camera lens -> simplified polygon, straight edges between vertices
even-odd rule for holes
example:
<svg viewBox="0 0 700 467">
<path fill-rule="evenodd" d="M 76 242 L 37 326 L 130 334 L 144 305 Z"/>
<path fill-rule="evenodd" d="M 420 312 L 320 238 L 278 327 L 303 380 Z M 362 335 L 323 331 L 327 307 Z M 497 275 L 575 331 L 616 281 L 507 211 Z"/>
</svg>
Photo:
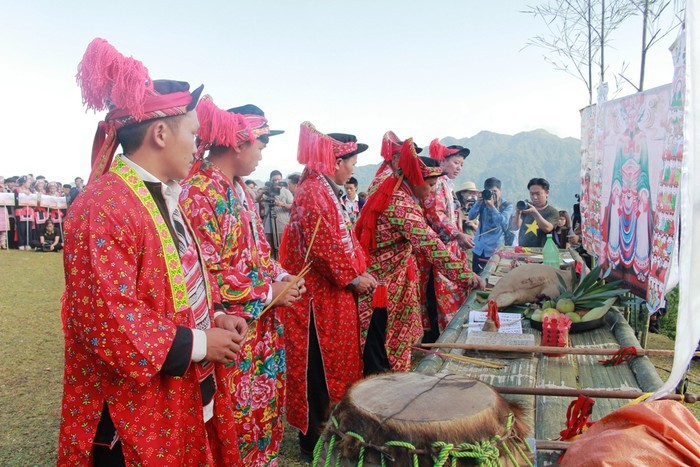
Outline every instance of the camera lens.
<svg viewBox="0 0 700 467">
<path fill-rule="evenodd" d="M 490 190 L 483 190 L 482 193 L 482 199 L 484 200 L 488 200 L 492 199 L 493 195 L 493 192 Z"/>
<path fill-rule="evenodd" d="M 521 200 L 516 203 L 516 208 L 521 211 L 527 209 L 528 207 L 528 203 L 525 201 L 524 201 Z"/>
</svg>

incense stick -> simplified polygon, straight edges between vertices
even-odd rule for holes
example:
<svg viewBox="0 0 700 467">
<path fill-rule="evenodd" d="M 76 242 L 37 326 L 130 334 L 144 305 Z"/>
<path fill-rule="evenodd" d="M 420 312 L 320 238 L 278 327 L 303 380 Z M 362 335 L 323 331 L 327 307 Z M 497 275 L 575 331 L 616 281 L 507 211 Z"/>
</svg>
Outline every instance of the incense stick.
<svg viewBox="0 0 700 467">
<path fill-rule="evenodd" d="M 494 231 L 500 228 L 501 227 L 497 227 L 493 228 L 484 232 L 479 233 L 479 234 L 474 236 L 473 238 L 476 238 L 486 234 Z"/>
<path fill-rule="evenodd" d="M 418 347 L 412 346 L 412 349 L 415 350 L 439 356 L 444 358 L 448 358 L 463 362 L 496 369 L 502 369 L 505 365 L 491 361 L 487 360 L 459 355 L 449 354 L 441 352 L 429 350 Z"/>
<path fill-rule="evenodd" d="M 307 247 L 307 250 L 304 259 L 304 263 L 306 266 L 311 249 L 316 237 L 316 235 L 320 226 L 321 221 L 321 217 L 320 216 L 317 220 L 313 234 Z"/>
<path fill-rule="evenodd" d="M 286 294 L 286 292 L 308 273 L 311 268 L 311 264 L 307 262 L 310 253 L 321 223 L 321 216 L 317 220 L 313 233 L 306 250 L 304 261 L 304 266 L 302 269 L 288 285 L 262 310 L 258 316 L 251 321 L 255 321 L 261 318 L 268 310 L 272 308 L 279 299 Z"/>
<path fill-rule="evenodd" d="M 294 276 L 294 279 L 290 281 L 286 287 L 262 310 L 258 316 L 250 321 L 252 322 L 260 319 L 268 310 L 272 308 L 279 299 L 286 294 L 286 293 L 291 287 L 296 285 L 310 270 L 310 265 L 308 265 L 296 276 Z"/>
</svg>

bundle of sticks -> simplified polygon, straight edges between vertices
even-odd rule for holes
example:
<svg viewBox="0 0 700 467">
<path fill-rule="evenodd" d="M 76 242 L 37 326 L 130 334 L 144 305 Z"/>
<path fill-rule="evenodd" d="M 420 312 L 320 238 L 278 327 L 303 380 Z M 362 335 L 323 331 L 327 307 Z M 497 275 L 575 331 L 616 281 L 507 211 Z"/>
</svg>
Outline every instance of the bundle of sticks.
<svg viewBox="0 0 700 467">
<path fill-rule="evenodd" d="M 311 264 L 308 260 L 311 250 L 321 223 L 321 218 L 319 217 L 317 221 L 311 238 L 308 244 L 304 259 L 304 266 L 294 278 L 293 280 L 289 281 L 285 288 L 276 296 L 273 299 L 260 313 L 257 317 L 252 320 L 253 321 L 259 320 L 263 315 L 273 307 L 274 307 L 278 300 L 286 294 L 291 288 L 296 286 L 301 279 L 311 270 Z"/>
</svg>

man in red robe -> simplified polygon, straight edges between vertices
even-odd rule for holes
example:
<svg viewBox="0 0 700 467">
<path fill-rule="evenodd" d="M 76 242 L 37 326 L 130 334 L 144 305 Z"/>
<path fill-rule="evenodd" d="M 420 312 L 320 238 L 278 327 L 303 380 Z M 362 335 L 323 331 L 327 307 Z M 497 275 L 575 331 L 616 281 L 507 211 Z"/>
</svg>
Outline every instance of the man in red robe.
<svg viewBox="0 0 700 467">
<path fill-rule="evenodd" d="M 283 328 L 279 308 L 262 311 L 275 300 L 274 306 L 287 306 L 300 297 L 303 290 L 303 278 L 285 291 L 288 284 L 297 278 L 290 275 L 271 257 L 262 222 L 255 207 L 255 202 L 241 177 L 249 176 L 255 169 L 271 136 L 283 132 L 270 129 L 262 110 L 252 104 L 223 111 L 206 95 L 197 107 L 200 126 L 198 137 L 199 153 L 209 149 L 209 154 L 184 182 L 180 198 L 185 214 L 190 220 L 201 243 L 205 261 L 217 287 L 227 314 L 243 317 L 249 322 L 249 329 L 236 364 L 229 367 L 229 384 L 239 436 L 239 447 L 243 465 L 256 467 L 276 464 L 283 433 L 283 417 L 285 401 L 286 364 Z"/>
<path fill-rule="evenodd" d="M 238 465 L 240 460 L 224 365 L 235 360 L 246 330 L 245 320 L 223 314 L 213 317 L 218 297 L 210 293 L 207 273 L 194 237 L 178 206 L 179 180 L 187 175 L 193 161 L 198 120 L 194 108 L 202 88 L 190 94 L 188 83 L 151 79 L 142 63 L 122 55 L 103 39 L 95 39 L 88 47 L 79 68 L 78 78 L 87 107 L 97 110 L 111 109 L 104 122 L 100 123 L 93 147 L 93 166 L 88 189 L 74 201 L 66 220 L 64 263 L 66 283 L 62 304 L 62 316 L 65 339 L 64 383 L 57 465 Z M 125 153 L 112 161 L 118 143 Z"/>
<path fill-rule="evenodd" d="M 306 166 L 294 197 L 290 223 L 287 227 L 281 250 L 282 265 L 291 273 L 299 273 L 308 263 L 312 266 L 306 278 L 307 293 L 288 310 L 284 322 L 287 335 L 288 375 L 288 422 L 301 430 L 300 447 L 302 454 L 310 455 L 330 414 L 331 405 L 338 402 L 351 384 L 362 377 L 359 326 L 355 294 L 370 292 L 376 285 L 375 280 L 365 272 L 366 266 L 365 257 L 352 229 L 352 223 L 340 200 L 341 188 L 353 174 L 358 154 L 366 150 L 368 145 L 357 143 L 356 136 L 338 133 L 322 134 L 308 121 L 301 125 L 298 160 Z"/>
</svg>

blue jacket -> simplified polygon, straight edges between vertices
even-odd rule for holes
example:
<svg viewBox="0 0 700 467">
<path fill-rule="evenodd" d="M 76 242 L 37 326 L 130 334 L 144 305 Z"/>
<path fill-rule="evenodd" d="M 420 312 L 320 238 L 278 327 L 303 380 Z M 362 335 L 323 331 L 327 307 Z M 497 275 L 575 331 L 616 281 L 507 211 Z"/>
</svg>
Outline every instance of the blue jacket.
<svg viewBox="0 0 700 467">
<path fill-rule="evenodd" d="M 501 202 L 499 209 L 484 206 L 481 200 L 472 206 L 468 214 L 469 219 L 472 220 L 479 216 L 479 225 L 475 234 L 475 245 L 472 251 L 476 254 L 483 257 L 491 257 L 498 246 L 504 242 L 504 233 L 508 228 L 510 220 L 514 210 L 512 203 L 505 201 Z"/>
</svg>

